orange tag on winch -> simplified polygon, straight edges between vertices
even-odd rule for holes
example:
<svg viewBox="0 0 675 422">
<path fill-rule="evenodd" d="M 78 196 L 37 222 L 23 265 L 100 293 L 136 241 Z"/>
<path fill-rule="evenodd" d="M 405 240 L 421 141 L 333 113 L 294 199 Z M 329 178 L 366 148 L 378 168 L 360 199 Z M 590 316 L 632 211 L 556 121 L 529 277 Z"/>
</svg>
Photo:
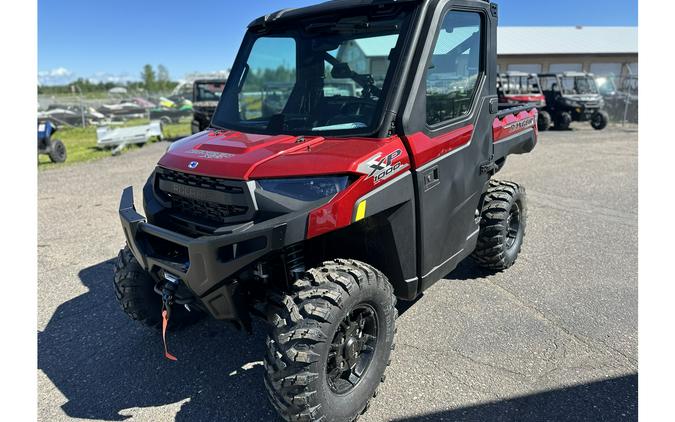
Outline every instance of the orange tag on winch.
<svg viewBox="0 0 675 422">
<path fill-rule="evenodd" d="M 177 358 L 168 352 L 166 338 L 166 332 L 168 324 L 168 314 L 166 309 L 163 309 L 162 312 L 162 335 L 164 347 L 164 353 L 166 358 L 173 361 L 177 361 Z"/>
</svg>

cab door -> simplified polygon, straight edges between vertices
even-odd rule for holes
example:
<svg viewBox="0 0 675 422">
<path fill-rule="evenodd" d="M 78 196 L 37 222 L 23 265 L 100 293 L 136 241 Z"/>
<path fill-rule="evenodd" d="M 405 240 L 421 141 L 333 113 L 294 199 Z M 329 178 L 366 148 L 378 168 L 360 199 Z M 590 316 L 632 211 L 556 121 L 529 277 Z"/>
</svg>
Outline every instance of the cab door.
<svg viewBox="0 0 675 422">
<path fill-rule="evenodd" d="M 496 36 L 496 7 L 487 3 L 471 1 L 442 1 L 426 16 L 424 26 L 431 29 L 425 39 L 421 40 L 412 64 L 414 78 L 410 82 L 408 98 L 404 100 L 400 121 L 413 163 L 416 190 L 418 262 L 419 293 L 424 290 L 453 270 L 459 262 L 470 254 L 475 247 L 479 225 L 477 210 L 489 176 L 481 171 L 481 166 L 491 160 L 493 148 L 492 137 L 492 122 L 497 111 L 495 42 Z"/>
</svg>

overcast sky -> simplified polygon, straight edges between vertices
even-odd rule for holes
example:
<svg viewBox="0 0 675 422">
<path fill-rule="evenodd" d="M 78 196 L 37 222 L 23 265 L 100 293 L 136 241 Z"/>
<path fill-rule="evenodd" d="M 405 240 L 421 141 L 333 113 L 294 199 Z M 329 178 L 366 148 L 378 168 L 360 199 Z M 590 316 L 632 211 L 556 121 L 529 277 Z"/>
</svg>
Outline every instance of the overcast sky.
<svg viewBox="0 0 675 422">
<path fill-rule="evenodd" d="M 174 80 L 192 72 L 212 72 L 228 69 L 231 65 L 248 23 L 257 17 L 279 9 L 314 4 L 319 0 L 240 1 L 236 0 L 192 0 L 188 2 L 172 0 L 100 0 L 96 1 L 74 0 L 38 0 L 38 80 L 44 84 L 58 84 L 67 83 L 79 77 L 100 81 L 138 80 L 143 64 L 165 64 Z M 500 7 L 500 25 L 505 26 L 637 26 L 637 0 L 572 0 L 562 1 L 502 0 L 497 2 Z"/>
</svg>

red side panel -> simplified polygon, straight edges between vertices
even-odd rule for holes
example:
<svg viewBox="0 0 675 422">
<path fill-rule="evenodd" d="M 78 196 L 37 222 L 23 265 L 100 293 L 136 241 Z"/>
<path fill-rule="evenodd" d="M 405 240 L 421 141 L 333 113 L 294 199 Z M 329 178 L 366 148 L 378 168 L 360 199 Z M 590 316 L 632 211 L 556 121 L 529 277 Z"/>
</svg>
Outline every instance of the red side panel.
<svg viewBox="0 0 675 422">
<path fill-rule="evenodd" d="M 532 94 L 530 95 L 505 95 L 504 98 L 505 100 L 516 103 L 538 103 L 546 101 L 544 95 L 536 94 Z"/>
<path fill-rule="evenodd" d="M 413 162 L 415 167 L 419 167 L 435 159 L 444 155 L 469 143 L 473 133 L 474 125 L 468 125 L 434 138 L 431 138 L 422 132 L 415 133 L 408 137 L 410 147 L 413 154 Z"/>
<path fill-rule="evenodd" d="M 514 114 L 508 114 L 500 119 L 501 118 L 496 118 L 493 122 L 493 141 L 497 142 L 511 136 L 529 129 L 533 127 L 537 130 L 537 122 L 538 112 L 536 108 L 534 108 L 528 111 L 522 111 L 516 115 Z"/>
<path fill-rule="evenodd" d="M 353 211 L 357 200 L 372 190 L 381 186 L 410 170 L 410 159 L 400 138 L 394 137 L 384 142 L 380 140 L 381 144 L 380 148 L 354 161 L 351 172 L 361 176 L 346 189 L 340 193 L 327 204 L 312 211 L 308 216 L 307 238 L 315 237 L 352 224 Z M 341 141 L 349 144 L 351 141 Z"/>
</svg>

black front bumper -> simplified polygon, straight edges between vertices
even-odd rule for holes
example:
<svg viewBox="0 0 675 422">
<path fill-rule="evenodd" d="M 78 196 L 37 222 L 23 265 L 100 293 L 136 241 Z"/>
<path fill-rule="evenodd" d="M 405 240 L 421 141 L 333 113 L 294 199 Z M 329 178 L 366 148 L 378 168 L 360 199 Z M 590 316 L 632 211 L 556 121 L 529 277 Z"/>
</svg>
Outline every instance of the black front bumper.
<svg viewBox="0 0 675 422">
<path fill-rule="evenodd" d="M 231 277 L 238 272 L 271 252 L 279 250 L 286 245 L 302 240 L 307 219 L 307 213 L 295 213 L 285 216 L 284 221 L 277 219 L 268 220 L 257 224 L 251 223 L 235 225 L 229 230 L 222 230 L 216 235 L 193 238 L 149 223 L 135 210 L 132 187 L 128 187 L 123 192 L 119 209 L 121 221 L 128 246 L 143 268 L 153 275 L 164 271 L 180 278 L 194 295 L 214 318 L 240 321 L 248 319 L 247 313 L 240 300 L 236 299 L 239 281 Z"/>
</svg>

